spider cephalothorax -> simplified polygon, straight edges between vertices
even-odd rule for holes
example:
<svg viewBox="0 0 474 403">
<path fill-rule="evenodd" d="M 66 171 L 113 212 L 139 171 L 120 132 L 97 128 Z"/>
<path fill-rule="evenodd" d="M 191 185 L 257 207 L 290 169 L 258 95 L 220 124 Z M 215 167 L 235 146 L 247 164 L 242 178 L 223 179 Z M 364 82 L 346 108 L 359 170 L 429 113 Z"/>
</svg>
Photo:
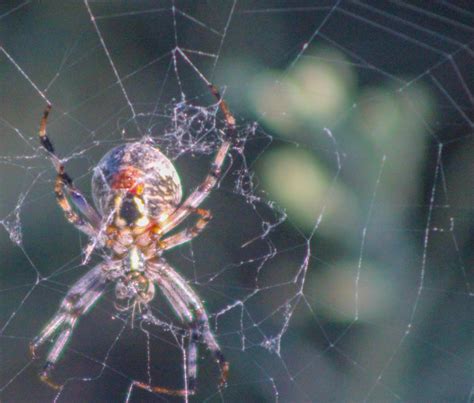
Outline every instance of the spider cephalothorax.
<svg viewBox="0 0 474 403">
<path fill-rule="evenodd" d="M 106 283 L 114 282 L 116 299 L 126 302 L 115 304 L 121 310 L 137 307 L 146 309 L 148 318 L 154 318 L 148 305 L 155 295 L 155 288 L 159 289 L 181 321 L 185 323 L 190 333 L 186 356 L 186 384 L 184 389 L 171 389 L 136 381 L 134 385 L 156 393 L 175 395 L 194 394 L 197 369 L 197 342 L 205 344 L 220 367 L 221 375 L 220 386 L 225 385 L 229 367 L 211 330 L 204 305 L 191 287 L 162 257 L 163 252 L 191 240 L 202 231 L 210 219 L 210 212 L 198 207 L 218 183 L 225 158 L 235 137 L 235 120 L 215 87 L 209 84 L 211 91 L 218 101 L 225 118 L 227 133 L 214 158 L 209 173 L 201 184 L 182 203 L 182 190 L 179 175 L 170 160 L 156 148 L 147 143 L 137 142 L 122 145 L 114 148 L 105 155 L 94 170 L 92 181 L 92 192 L 97 212 L 74 185 L 54 150 L 53 146 L 46 134 L 46 125 L 51 106 L 46 107 L 40 127 L 39 134 L 41 143 L 48 152 L 57 172 L 55 187 L 56 198 L 68 221 L 91 238 L 93 246 L 104 246 L 109 253 L 105 261 L 90 270 L 71 287 L 56 314 L 31 344 L 31 351 L 35 357 L 37 348 L 57 334 L 40 377 L 52 388 L 62 387 L 50 379 L 50 374 L 64 349 L 80 316 L 88 312 L 104 291 Z M 199 218 L 193 225 L 171 235 L 166 235 L 192 214 Z"/>
</svg>

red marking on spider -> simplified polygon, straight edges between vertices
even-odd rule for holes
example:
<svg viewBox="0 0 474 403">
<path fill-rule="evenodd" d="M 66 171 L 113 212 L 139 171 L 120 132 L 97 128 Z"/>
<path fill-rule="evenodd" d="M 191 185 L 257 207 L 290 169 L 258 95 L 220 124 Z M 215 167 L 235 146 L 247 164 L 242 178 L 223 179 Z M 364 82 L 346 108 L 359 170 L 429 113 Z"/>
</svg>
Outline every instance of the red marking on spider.
<svg viewBox="0 0 474 403">
<path fill-rule="evenodd" d="M 134 195 L 140 195 L 143 193 L 144 187 L 143 183 L 139 180 L 142 178 L 142 171 L 130 166 L 120 170 L 114 175 L 111 186 L 115 190 L 126 190 L 130 193 Z"/>
</svg>

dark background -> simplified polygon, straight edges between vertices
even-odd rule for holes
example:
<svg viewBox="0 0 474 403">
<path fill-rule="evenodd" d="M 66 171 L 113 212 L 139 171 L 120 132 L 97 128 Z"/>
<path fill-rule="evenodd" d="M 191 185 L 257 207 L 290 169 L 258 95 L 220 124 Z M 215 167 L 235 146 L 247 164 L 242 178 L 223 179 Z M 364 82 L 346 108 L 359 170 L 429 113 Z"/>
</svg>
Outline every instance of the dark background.
<svg viewBox="0 0 474 403">
<path fill-rule="evenodd" d="M 134 389 L 129 395 L 133 379 L 176 388 L 183 384 L 183 363 L 179 337 L 136 320 L 132 329 L 129 315 L 115 311 L 113 286 L 78 326 L 53 376 L 66 385 L 59 395 L 40 382 L 37 375 L 42 363 L 28 356 L 28 343 L 50 319 L 68 288 L 89 269 L 80 264 L 87 240 L 67 223 L 53 197 L 54 170 L 35 137 L 46 99 L 54 104 L 48 131 L 71 176 L 90 199 L 91 172 L 103 154 L 115 145 L 149 136 L 176 163 L 186 194 L 204 178 L 219 137 L 223 123 L 203 80 L 177 50 L 184 52 L 199 72 L 220 87 L 239 124 L 240 147 L 233 151 L 223 183 L 202 206 L 212 210 L 214 218 L 200 238 L 165 255 L 205 301 L 212 326 L 231 367 L 228 389 L 217 391 L 218 370 L 203 347 L 200 356 L 197 401 L 364 401 L 471 402 L 473 375 L 472 203 L 473 199 L 473 72 L 474 11 L 468 2 L 242 1 L 159 2 L 91 1 L 89 5 L 110 56 L 106 54 L 83 1 L 2 2 L 0 11 L 0 224 L 0 389 L 2 401 L 153 401 L 174 399 Z M 157 316 L 168 323 L 178 323 L 159 294 L 151 304 Z M 90 265 L 102 259 L 97 251 Z M 202 117 L 188 128 L 190 118 Z"/>
</svg>

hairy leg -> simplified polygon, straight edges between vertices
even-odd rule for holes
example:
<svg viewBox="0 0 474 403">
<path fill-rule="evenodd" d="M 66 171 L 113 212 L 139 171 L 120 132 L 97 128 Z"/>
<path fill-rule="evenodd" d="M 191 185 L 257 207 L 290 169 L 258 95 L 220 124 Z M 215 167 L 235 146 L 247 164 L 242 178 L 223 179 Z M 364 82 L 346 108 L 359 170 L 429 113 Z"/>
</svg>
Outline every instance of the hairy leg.
<svg viewBox="0 0 474 403">
<path fill-rule="evenodd" d="M 50 386 L 56 389 L 62 387 L 50 379 L 50 374 L 64 349 L 72 334 L 75 325 L 80 317 L 89 311 L 92 306 L 102 294 L 106 283 L 106 278 L 104 272 L 104 264 L 100 264 L 89 271 L 76 282 L 70 289 L 61 303 L 59 310 L 44 328 L 40 334 L 30 343 L 30 350 L 33 357 L 36 358 L 38 348 L 48 340 L 58 333 L 58 334 L 48 354 L 46 362 L 40 375 L 41 380 Z"/>
<path fill-rule="evenodd" d="M 231 113 L 226 102 L 222 98 L 221 94 L 214 85 L 206 81 L 211 92 L 217 99 L 225 120 L 225 137 L 213 160 L 208 174 L 204 180 L 172 214 L 165 223 L 162 228 L 163 233 L 167 232 L 178 225 L 194 211 L 198 208 L 201 203 L 205 200 L 211 191 L 216 186 L 220 179 L 222 174 L 222 168 L 226 157 L 229 152 L 232 143 L 236 141 L 235 118 Z"/>
<path fill-rule="evenodd" d="M 52 143 L 47 135 L 46 129 L 47 127 L 47 120 L 51 109 L 51 105 L 47 105 L 42 117 L 38 134 L 42 146 L 48 153 L 57 173 L 55 184 L 55 193 L 58 204 L 64 212 L 66 219 L 84 233 L 91 237 L 96 236 L 100 223 L 100 217 L 93 207 L 87 201 L 80 191 L 74 186 L 71 178 L 66 172 L 64 166 L 56 154 Z M 67 199 L 66 194 L 70 197 L 76 207 L 84 216 L 86 220 L 76 213 Z"/>
<path fill-rule="evenodd" d="M 175 234 L 161 240 L 160 241 L 160 246 L 163 250 L 167 250 L 187 242 L 191 240 L 195 237 L 199 235 L 207 225 L 212 218 L 211 214 L 208 210 L 202 209 L 196 209 L 194 212 L 200 216 L 196 223 L 192 226 L 185 229 Z"/>
<path fill-rule="evenodd" d="M 169 301 L 172 308 L 180 319 L 188 325 L 190 330 L 190 341 L 187 354 L 188 365 L 187 366 L 188 372 L 187 376 L 189 389 L 194 390 L 196 379 L 196 366 L 197 348 L 196 343 L 201 342 L 205 344 L 219 366 L 221 372 L 220 387 L 225 386 L 227 379 L 229 368 L 229 364 L 225 359 L 217 342 L 210 328 L 208 316 L 200 299 L 194 291 L 180 275 L 162 259 L 149 264 L 149 269 L 153 279 L 160 288 L 165 296 Z"/>
</svg>

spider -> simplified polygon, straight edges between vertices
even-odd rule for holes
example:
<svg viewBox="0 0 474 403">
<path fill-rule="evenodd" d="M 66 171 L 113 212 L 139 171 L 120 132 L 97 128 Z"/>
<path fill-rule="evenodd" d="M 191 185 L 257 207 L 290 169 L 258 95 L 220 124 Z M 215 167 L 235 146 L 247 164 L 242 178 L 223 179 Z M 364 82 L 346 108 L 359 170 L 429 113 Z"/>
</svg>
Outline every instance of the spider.
<svg viewBox="0 0 474 403">
<path fill-rule="evenodd" d="M 115 282 L 115 295 L 118 300 L 125 300 L 126 304 L 119 309 L 149 309 L 149 303 L 154 297 L 156 287 L 160 289 L 177 316 L 185 325 L 189 337 L 186 349 L 186 388 L 174 389 L 134 381 L 134 385 L 152 392 L 177 396 L 193 395 L 196 389 L 198 343 L 204 343 L 219 366 L 220 372 L 219 388 L 226 386 L 229 366 L 210 328 L 208 316 L 202 301 L 183 277 L 170 266 L 162 256 L 163 252 L 189 241 L 201 233 L 211 218 L 210 212 L 199 207 L 219 181 L 221 177 L 223 164 L 235 138 L 235 119 L 215 86 L 208 84 L 224 116 L 225 124 L 224 138 L 213 160 L 209 172 L 201 184 L 181 203 L 182 191 L 179 175 L 170 160 L 155 147 L 141 142 L 126 143 L 110 150 L 100 161 L 93 174 L 92 181 L 92 194 L 96 209 L 89 204 L 67 173 L 46 133 L 47 121 L 52 105 L 47 105 L 40 123 L 39 138 L 42 146 L 47 152 L 57 172 L 54 189 L 57 202 L 63 211 L 67 220 L 91 239 L 88 255 L 96 245 L 108 250 L 106 259 L 90 270 L 73 284 L 62 301 L 57 312 L 30 345 L 32 356 L 37 358 L 37 349 L 47 341 L 57 335 L 47 356 L 46 362 L 40 373 L 40 379 L 55 390 L 64 387 L 52 380 L 51 374 L 80 317 L 88 312 L 103 293 L 107 283 Z M 195 224 L 172 235 L 164 236 L 192 214 L 197 216 Z"/>
</svg>

